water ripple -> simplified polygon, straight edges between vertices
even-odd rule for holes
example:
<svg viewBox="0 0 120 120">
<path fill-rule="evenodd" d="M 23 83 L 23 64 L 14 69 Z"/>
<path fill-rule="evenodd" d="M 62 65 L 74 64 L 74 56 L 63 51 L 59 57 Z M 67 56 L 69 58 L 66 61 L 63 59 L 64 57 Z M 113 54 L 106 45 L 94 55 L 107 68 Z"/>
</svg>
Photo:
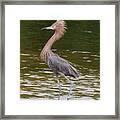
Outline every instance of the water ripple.
<svg viewBox="0 0 120 120">
<path fill-rule="evenodd" d="M 21 54 L 21 58 L 25 58 L 21 60 L 22 64 L 21 69 L 21 74 L 20 78 L 21 78 L 20 82 L 21 90 L 20 89 L 21 98 L 27 99 L 31 99 L 50 100 L 57 100 L 59 95 L 59 86 L 55 77 L 53 73 L 48 67 L 45 63 L 39 61 L 38 57 L 40 57 L 38 55 L 34 54 Z M 70 77 L 69 78 L 73 83 L 72 90 L 70 98 L 72 100 L 88 100 L 92 99 L 97 100 L 100 98 L 100 78 L 99 69 L 96 69 L 96 62 L 98 62 L 100 57 L 97 55 L 93 55 L 89 52 L 83 51 L 73 51 L 67 50 L 60 52 L 61 56 L 68 58 L 71 57 L 71 61 L 73 65 L 74 66 L 79 70 L 80 70 L 81 75 L 79 79 L 77 80 Z M 64 77 L 60 76 L 58 76 L 59 81 L 60 79 L 61 87 L 61 91 L 60 95 L 61 95 L 60 99 L 63 100 L 67 100 L 68 95 L 70 88 L 70 84 Z M 76 63 L 73 58 L 77 58 L 78 56 L 80 60 L 80 63 Z M 29 62 L 30 59 L 34 61 L 35 62 L 29 63 Z M 54 49 L 54 51 L 57 51 L 57 49 Z M 91 67 L 90 64 L 93 64 Z M 83 61 L 84 63 L 84 64 L 82 63 Z M 95 63 L 95 68 L 94 66 Z M 73 59 L 73 63 L 72 61 Z"/>
</svg>

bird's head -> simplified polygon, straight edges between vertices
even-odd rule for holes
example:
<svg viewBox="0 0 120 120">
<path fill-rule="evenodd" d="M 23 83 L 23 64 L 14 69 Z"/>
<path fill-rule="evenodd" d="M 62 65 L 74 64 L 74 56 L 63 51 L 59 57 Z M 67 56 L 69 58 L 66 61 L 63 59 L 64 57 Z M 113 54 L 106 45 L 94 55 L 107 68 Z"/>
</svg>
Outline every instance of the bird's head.
<svg viewBox="0 0 120 120">
<path fill-rule="evenodd" d="M 47 29 L 55 30 L 55 32 L 62 33 L 63 34 L 66 30 L 67 29 L 65 21 L 61 20 L 58 20 L 49 27 L 46 27 L 42 28 L 42 30 Z"/>
</svg>

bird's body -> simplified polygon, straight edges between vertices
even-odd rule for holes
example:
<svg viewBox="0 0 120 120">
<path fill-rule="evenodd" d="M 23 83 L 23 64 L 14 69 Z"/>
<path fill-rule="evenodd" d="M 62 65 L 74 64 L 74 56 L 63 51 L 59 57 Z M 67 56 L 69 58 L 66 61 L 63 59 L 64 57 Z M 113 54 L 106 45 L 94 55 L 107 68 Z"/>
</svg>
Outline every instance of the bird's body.
<svg viewBox="0 0 120 120">
<path fill-rule="evenodd" d="M 47 62 L 48 65 L 53 71 L 56 75 L 60 75 L 61 73 L 65 75 L 66 76 L 74 77 L 75 78 L 79 77 L 79 74 L 73 66 L 68 63 L 68 61 L 62 58 L 55 54 L 48 57 L 48 64 Z"/>
<path fill-rule="evenodd" d="M 56 76 L 61 75 L 66 76 L 64 77 L 69 76 L 75 78 L 79 78 L 80 75 L 78 71 L 66 60 L 62 58 L 56 54 L 52 52 L 51 48 L 54 42 L 60 39 L 64 34 L 66 27 L 65 22 L 62 20 L 58 20 L 60 21 L 56 21 L 52 26 L 44 28 L 42 29 L 50 29 L 55 30 L 55 33 L 53 35 L 48 41 L 42 50 L 40 54 L 40 56 L 41 60 L 48 64 L 48 65 L 52 71 L 53 71 Z"/>
</svg>

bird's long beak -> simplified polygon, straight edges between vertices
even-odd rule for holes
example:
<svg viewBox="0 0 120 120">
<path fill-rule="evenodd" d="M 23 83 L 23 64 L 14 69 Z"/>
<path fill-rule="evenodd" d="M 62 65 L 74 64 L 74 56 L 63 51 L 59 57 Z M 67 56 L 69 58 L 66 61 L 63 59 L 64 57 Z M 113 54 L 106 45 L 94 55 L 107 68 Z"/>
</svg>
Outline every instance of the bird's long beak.
<svg viewBox="0 0 120 120">
<path fill-rule="evenodd" d="M 53 27 L 51 26 L 49 27 L 45 27 L 40 30 L 50 29 L 53 30 Z"/>
</svg>

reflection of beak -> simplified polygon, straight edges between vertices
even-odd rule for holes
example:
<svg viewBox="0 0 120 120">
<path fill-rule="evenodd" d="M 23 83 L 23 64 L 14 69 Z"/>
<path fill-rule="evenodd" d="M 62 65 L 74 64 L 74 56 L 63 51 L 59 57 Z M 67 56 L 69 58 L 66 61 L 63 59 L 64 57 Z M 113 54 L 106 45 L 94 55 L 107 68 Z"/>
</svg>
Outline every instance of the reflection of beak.
<svg viewBox="0 0 120 120">
<path fill-rule="evenodd" d="M 49 27 L 45 27 L 40 30 L 50 29 L 53 30 L 53 27 L 51 26 Z"/>
</svg>

